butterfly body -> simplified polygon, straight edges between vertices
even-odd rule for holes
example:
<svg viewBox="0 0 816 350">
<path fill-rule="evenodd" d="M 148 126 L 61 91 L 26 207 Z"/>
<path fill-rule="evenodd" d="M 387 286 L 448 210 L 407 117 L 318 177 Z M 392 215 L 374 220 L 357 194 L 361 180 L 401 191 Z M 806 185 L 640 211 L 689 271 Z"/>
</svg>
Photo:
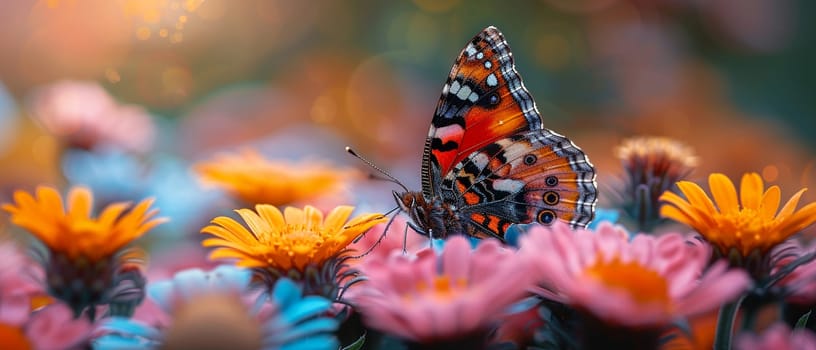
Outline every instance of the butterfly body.
<svg viewBox="0 0 816 350">
<path fill-rule="evenodd" d="M 445 201 L 441 198 L 425 198 L 422 192 L 414 191 L 407 192 L 394 192 L 394 196 L 400 205 L 401 209 L 407 213 L 411 219 L 410 225 L 415 231 L 433 238 L 443 238 L 453 234 L 466 234 L 464 221 L 458 216 L 457 207 Z"/>
<path fill-rule="evenodd" d="M 500 32 L 495 27 L 488 27 L 470 41 L 458 57 L 443 88 L 425 144 L 422 165 L 422 192 L 394 192 L 398 206 L 411 217 L 413 229 L 435 238 L 443 238 L 457 233 L 480 238 L 493 237 L 501 239 L 512 224 L 538 222 L 546 225 L 560 219 L 576 227 L 584 227 L 592 219 L 597 196 L 594 168 L 583 152 L 567 138 L 543 127 L 542 118 L 515 68 L 509 47 Z"/>
</svg>

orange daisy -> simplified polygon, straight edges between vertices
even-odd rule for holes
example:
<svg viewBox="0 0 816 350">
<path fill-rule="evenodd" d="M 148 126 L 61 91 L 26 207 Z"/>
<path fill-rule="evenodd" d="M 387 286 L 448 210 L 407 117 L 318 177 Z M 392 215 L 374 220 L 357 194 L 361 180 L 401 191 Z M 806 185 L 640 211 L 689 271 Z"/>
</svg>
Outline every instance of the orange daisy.
<svg viewBox="0 0 816 350">
<path fill-rule="evenodd" d="M 250 205 L 265 203 L 276 205 L 288 204 L 340 192 L 346 182 L 359 176 L 356 171 L 336 168 L 312 161 L 298 163 L 283 161 L 271 161 L 252 150 L 245 150 L 237 154 L 222 154 L 209 161 L 200 162 L 193 167 L 204 182 L 222 188 L 236 198 Z"/>
<path fill-rule="evenodd" d="M 267 286 L 272 286 L 279 277 L 287 276 L 299 281 L 316 270 L 321 272 L 318 276 L 332 276 L 330 281 L 321 281 L 325 283 L 335 283 L 339 266 L 344 260 L 343 253 L 351 242 L 376 224 L 386 221 L 387 217 L 381 214 L 364 214 L 348 220 L 354 208 L 350 206 L 337 206 L 325 216 L 320 210 L 307 205 L 302 209 L 291 207 L 284 208 L 283 213 L 273 205 L 260 204 L 255 206 L 255 211 L 248 209 L 240 209 L 236 210 L 246 224 L 246 227 L 231 218 L 223 216 L 214 218 L 210 225 L 203 228 L 201 232 L 216 236 L 205 240 L 201 243 L 206 247 L 218 247 L 210 253 L 210 259 L 225 259 L 234 261 L 237 266 L 252 268 Z M 313 291 L 308 288 L 306 292 Z"/>
<path fill-rule="evenodd" d="M 127 203 L 115 203 L 108 206 L 96 217 L 91 216 L 93 198 L 90 189 L 82 187 L 72 188 L 68 195 L 66 208 L 59 193 L 53 187 L 37 187 L 35 197 L 24 191 L 15 191 L 13 204 L 5 204 L 1 207 L 11 214 L 11 222 L 27 230 L 44 244 L 49 254 L 41 257 L 45 269 L 49 292 L 55 297 L 68 303 L 77 315 L 88 306 L 89 316 L 93 318 L 93 305 L 118 303 L 117 297 L 131 298 L 115 291 L 115 284 L 130 279 L 143 279 L 138 266 L 144 261 L 144 255 L 139 249 L 127 249 L 126 246 L 166 219 L 154 217 L 158 210 L 151 210 L 152 199 L 144 200 L 128 211 L 131 205 Z M 128 299 L 121 302 L 133 303 Z"/>
<path fill-rule="evenodd" d="M 80 258 L 84 258 L 94 262 L 111 257 L 115 253 L 159 224 L 167 220 L 163 218 L 153 218 L 159 210 L 149 210 L 154 200 L 150 199 L 141 202 L 128 212 L 123 214 L 131 205 L 127 203 L 114 203 L 105 208 L 96 219 L 91 217 L 92 201 L 92 192 L 84 187 L 73 188 L 69 193 L 67 211 L 63 208 L 62 198 L 55 188 L 41 187 L 36 188 L 36 197 L 24 191 L 17 191 L 13 194 L 16 204 L 4 204 L 2 208 L 12 214 L 11 222 L 27 230 L 45 244 L 50 251 L 61 254 L 72 260 Z"/>
<path fill-rule="evenodd" d="M 798 190 L 780 210 L 781 192 L 779 186 L 771 186 L 766 190 L 762 179 L 758 173 L 748 173 L 742 177 L 739 196 L 733 182 L 723 174 L 716 173 L 709 176 L 709 185 L 713 198 L 713 202 L 698 185 L 687 181 L 681 181 L 676 184 L 687 199 L 671 192 L 666 192 L 659 198 L 666 203 L 661 209 L 661 215 L 692 227 L 703 236 L 706 241 L 713 245 L 721 256 L 738 257 L 743 261 L 747 258 L 758 258 L 766 261 L 772 248 L 773 248 L 816 221 L 816 203 L 810 203 L 797 210 L 800 198 L 806 189 Z"/>
</svg>

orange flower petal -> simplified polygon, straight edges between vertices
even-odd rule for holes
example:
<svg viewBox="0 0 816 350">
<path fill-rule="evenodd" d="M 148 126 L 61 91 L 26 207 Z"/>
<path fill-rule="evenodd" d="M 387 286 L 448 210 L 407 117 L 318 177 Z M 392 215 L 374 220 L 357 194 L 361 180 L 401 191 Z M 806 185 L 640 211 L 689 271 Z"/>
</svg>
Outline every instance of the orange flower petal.
<svg viewBox="0 0 816 350">
<path fill-rule="evenodd" d="M 797 233 L 806 227 L 816 222 L 816 203 L 809 203 L 793 214 L 784 221 L 777 229 L 780 232 L 789 232 L 789 236 Z"/>
<path fill-rule="evenodd" d="M 145 200 L 128 212 L 122 215 L 129 205 L 122 203 L 113 204 L 104 208 L 98 218 L 91 217 L 93 196 L 89 189 L 82 187 L 72 188 L 66 198 L 68 205 L 63 205 L 62 198 L 55 188 L 41 186 L 36 189 L 36 198 L 23 191 L 16 191 L 14 197 L 16 205 L 8 204 L 2 207 L 12 214 L 11 221 L 27 230 L 45 244 L 50 251 L 65 255 L 70 259 L 87 259 L 93 262 L 109 258 L 120 251 L 123 247 L 138 238 L 157 225 L 166 220 L 162 218 L 153 218 L 158 211 L 151 210 L 152 200 Z M 65 207 L 69 207 L 67 216 Z"/>
<path fill-rule="evenodd" d="M 257 238 L 271 231 L 271 228 L 269 224 L 253 211 L 249 209 L 239 209 L 235 211 L 241 216 L 241 217 L 245 222 Z"/>
<path fill-rule="evenodd" d="M 284 210 L 284 217 L 287 224 L 292 225 L 301 225 L 301 226 L 305 224 L 305 220 L 304 211 L 298 208 L 292 207 L 286 207 Z"/>
<path fill-rule="evenodd" d="M 327 229 L 337 230 L 341 230 L 343 228 L 344 224 L 351 215 L 355 207 L 349 206 L 338 206 L 333 209 L 328 215 L 325 220 L 324 225 Z"/>
<path fill-rule="evenodd" d="M 691 206 L 705 212 L 706 215 L 713 215 L 719 212 L 712 201 L 705 193 L 701 187 L 695 183 L 687 181 L 681 181 L 677 183 L 678 187 L 688 200 Z"/>
<path fill-rule="evenodd" d="M 716 173 L 709 176 L 709 186 L 715 202 L 721 213 L 726 214 L 732 212 L 736 212 L 740 210 L 736 190 L 731 180 L 724 175 L 719 173 Z"/>
<path fill-rule="evenodd" d="M 803 188 L 792 196 L 786 203 L 780 211 L 776 218 L 777 222 L 787 219 L 790 215 L 794 213 L 796 207 L 801 197 L 808 188 Z"/>
<path fill-rule="evenodd" d="M 272 205 L 265 205 L 256 205 L 256 209 L 260 217 L 265 221 L 269 223 L 270 229 L 274 232 L 278 232 L 279 228 L 286 224 L 282 213 L 276 207 Z"/>
<path fill-rule="evenodd" d="M 42 208 L 47 212 L 54 214 L 58 217 L 61 217 L 65 215 L 65 211 L 60 194 L 54 188 L 46 187 L 37 187 L 36 194 L 37 200 Z"/>
<path fill-rule="evenodd" d="M 311 229 L 320 228 L 323 224 L 323 214 L 319 210 L 314 207 L 306 205 L 304 208 L 305 228 Z"/>
<path fill-rule="evenodd" d="M 760 215 L 763 221 L 768 221 L 774 218 L 778 210 L 781 199 L 781 189 L 777 186 L 770 186 L 763 196 L 761 205 L 760 206 Z"/>
<path fill-rule="evenodd" d="M 680 221 L 690 226 L 697 226 L 701 225 L 706 226 L 710 226 L 714 224 L 713 220 L 711 220 L 711 215 L 714 213 L 699 209 L 700 208 L 689 203 L 684 200 L 679 196 L 671 192 L 666 191 L 660 198 L 661 201 L 664 201 L 673 206 L 680 211 L 684 213 L 683 217 L 687 217 L 690 221 Z M 662 208 L 661 207 L 661 216 L 667 217 L 663 213 Z M 692 225 L 693 223 L 700 225 Z"/>
<path fill-rule="evenodd" d="M 741 202 L 742 208 L 746 208 L 755 210 L 759 210 L 762 201 L 762 197 L 764 186 L 761 176 L 757 173 L 747 173 L 742 176 L 740 191 Z"/>
<path fill-rule="evenodd" d="M 660 208 L 660 215 L 665 218 L 668 218 L 687 225 L 693 228 L 697 229 L 700 222 L 699 217 L 693 214 L 688 211 L 681 210 L 676 207 L 668 205 L 665 205 Z"/>
</svg>

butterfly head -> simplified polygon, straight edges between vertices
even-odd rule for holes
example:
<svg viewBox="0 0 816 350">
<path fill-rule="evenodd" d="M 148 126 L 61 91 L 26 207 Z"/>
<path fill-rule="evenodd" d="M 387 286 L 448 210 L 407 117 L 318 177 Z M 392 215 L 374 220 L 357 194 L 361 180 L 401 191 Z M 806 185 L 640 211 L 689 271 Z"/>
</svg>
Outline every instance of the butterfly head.
<svg viewBox="0 0 816 350">
<path fill-rule="evenodd" d="M 431 215 L 429 211 L 430 208 L 422 193 L 413 191 L 401 192 L 393 191 L 394 197 L 401 211 L 406 213 L 410 217 L 411 221 L 409 224 L 414 230 L 423 235 L 428 234 L 429 229 L 431 226 Z"/>
</svg>

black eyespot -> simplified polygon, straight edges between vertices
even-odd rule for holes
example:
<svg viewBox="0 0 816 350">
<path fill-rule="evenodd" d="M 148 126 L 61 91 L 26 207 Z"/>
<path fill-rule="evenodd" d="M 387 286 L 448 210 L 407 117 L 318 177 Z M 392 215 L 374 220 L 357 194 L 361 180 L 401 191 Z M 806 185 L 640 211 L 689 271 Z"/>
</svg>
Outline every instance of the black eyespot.
<svg viewBox="0 0 816 350">
<path fill-rule="evenodd" d="M 553 191 L 549 191 L 544 193 L 543 198 L 542 196 L 544 203 L 545 203 L 549 205 L 554 205 L 558 203 L 560 199 L 560 197 L 558 193 Z"/>
<path fill-rule="evenodd" d="M 494 93 L 489 96 L 489 102 L 491 105 L 495 105 L 499 104 L 500 100 L 499 96 L 496 94 Z"/>
<path fill-rule="evenodd" d="M 526 154 L 523 160 L 525 165 L 532 165 L 536 163 L 537 159 L 537 158 L 535 155 L 531 154 Z"/>
<path fill-rule="evenodd" d="M 541 211 L 540 211 L 537 218 L 538 222 L 542 223 L 543 224 L 549 224 L 553 223 L 556 217 L 555 213 L 551 210 L 543 210 Z"/>
<path fill-rule="evenodd" d="M 559 182 L 557 177 L 552 175 L 546 177 L 545 182 L 547 186 L 552 187 L 556 186 Z"/>
</svg>

